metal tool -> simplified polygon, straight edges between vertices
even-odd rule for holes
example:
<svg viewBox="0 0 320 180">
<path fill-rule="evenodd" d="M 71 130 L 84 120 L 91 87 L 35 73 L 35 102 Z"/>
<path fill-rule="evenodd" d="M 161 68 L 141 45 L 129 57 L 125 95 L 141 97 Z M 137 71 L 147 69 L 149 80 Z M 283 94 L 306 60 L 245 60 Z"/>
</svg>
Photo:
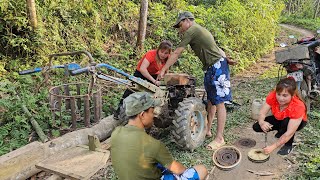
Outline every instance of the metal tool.
<svg viewBox="0 0 320 180">
<path fill-rule="evenodd" d="M 267 147 L 267 131 L 265 134 L 265 147 Z"/>
</svg>

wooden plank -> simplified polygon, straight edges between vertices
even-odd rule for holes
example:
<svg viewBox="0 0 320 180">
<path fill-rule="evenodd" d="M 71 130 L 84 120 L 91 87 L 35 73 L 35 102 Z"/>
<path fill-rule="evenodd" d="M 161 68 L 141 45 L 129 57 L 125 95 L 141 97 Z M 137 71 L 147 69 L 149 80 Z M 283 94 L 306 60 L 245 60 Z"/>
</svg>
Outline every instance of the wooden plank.
<svg viewBox="0 0 320 180">
<path fill-rule="evenodd" d="M 78 147 L 69 148 L 51 157 L 36 165 L 36 167 L 40 169 L 48 172 L 53 173 L 65 178 L 76 179 L 89 179 L 93 175 L 100 169 L 104 167 L 110 155 L 110 151 L 103 151 L 105 152 L 97 151 L 90 151 L 86 148 L 80 146 L 76 146 Z"/>
<path fill-rule="evenodd" d="M 88 94 L 86 96 L 85 94 L 84 101 L 84 123 L 86 127 L 89 127 L 90 125 L 90 98 Z"/>
<path fill-rule="evenodd" d="M 69 86 L 70 85 L 66 84 L 64 86 L 64 92 L 65 96 L 70 96 L 70 93 Z M 70 109 L 70 102 L 69 98 L 65 98 L 66 110 Z"/>
<path fill-rule="evenodd" d="M 39 170 L 34 167 L 37 163 L 41 162 L 45 157 L 45 148 L 41 142 L 35 141 L 16 150 L 2 156 L 0 156 L 0 178 L 1 180 L 6 179 L 26 179 L 26 177 L 29 177 L 39 172 Z"/>
<path fill-rule="evenodd" d="M 111 138 L 109 138 L 107 139 L 101 143 L 101 149 L 103 149 L 107 150 L 111 148 Z"/>
<path fill-rule="evenodd" d="M 77 119 L 76 114 L 76 104 L 75 97 L 70 97 L 70 101 L 69 104 L 70 102 L 71 112 L 72 128 L 72 129 L 76 129 L 76 123 Z"/>
<path fill-rule="evenodd" d="M 102 98 L 99 96 L 99 92 L 97 92 L 93 94 L 94 106 L 94 122 L 98 122 L 100 119 L 100 107 L 101 109 L 99 101 L 99 97 Z"/>
<path fill-rule="evenodd" d="M 77 108 L 80 112 L 81 108 L 81 98 L 77 98 Z M 78 97 L 80 94 L 81 96 L 81 93 L 80 88 L 81 90 L 80 84 L 76 84 L 76 89 Z"/>
</svg>

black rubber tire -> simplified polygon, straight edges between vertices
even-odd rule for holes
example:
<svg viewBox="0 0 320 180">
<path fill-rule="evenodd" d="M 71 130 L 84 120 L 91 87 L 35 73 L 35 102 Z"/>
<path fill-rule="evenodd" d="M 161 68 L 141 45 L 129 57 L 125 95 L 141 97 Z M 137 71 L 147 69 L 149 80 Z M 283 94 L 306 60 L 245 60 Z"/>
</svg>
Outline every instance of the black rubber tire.
<svg viewBox="0 0 320 180">
<path fill-rule="evenodd" d="M 126 117 L 125 110 L 125 108 L 122 104 L 120 107 L 120 110 L 118 118 L 121 122 L 122 126 L 123 125 L 127 124 L 129 119 L 127 115 Z"/>
<path fill-rule="evenodd" d="M 174 142 L 183 149 L 187 149 L 192 151 L 203 144 L 206 135 L 207 121 L 207 112 L 204 105 L 200 99 L 194 97 L 185 98 L 185 99 L 180 103 L 176 111 L 175 109 L 176 116 L 173 121 L 173 127 L 172 134 Z M 196 132 L 192 126 L 192 125 L 196 128 Z M 197 122 L 195 125 L 191 123 Z"/>
<path fill-rule="evenodd" d="M 303 80 L 300 85 L 300 89 L 298 91 L 300 95 L 300 96 L 305 103 L 307 108 L 307 112 L 311 111 L 310 110 L 311 100 L 309 96 L 308 95 L 308 88 L 307 84 L 305 80 Z"/>
</svg>

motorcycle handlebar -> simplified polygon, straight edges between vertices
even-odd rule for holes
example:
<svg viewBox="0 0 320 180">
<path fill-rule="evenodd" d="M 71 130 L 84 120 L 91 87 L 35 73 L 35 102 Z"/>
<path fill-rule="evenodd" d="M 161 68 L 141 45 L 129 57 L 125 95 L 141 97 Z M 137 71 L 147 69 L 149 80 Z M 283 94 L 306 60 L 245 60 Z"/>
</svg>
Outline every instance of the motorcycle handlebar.
<svg viewBox="0 0 320 180">
<path fill-rule="evenodd" d="M 309 50 L 310 49 L 314 49 L 316 47 L 320 45 L 320 44 L 319 40 L 317 40 L 309 44 L 308 45 Z"/>
</svg>

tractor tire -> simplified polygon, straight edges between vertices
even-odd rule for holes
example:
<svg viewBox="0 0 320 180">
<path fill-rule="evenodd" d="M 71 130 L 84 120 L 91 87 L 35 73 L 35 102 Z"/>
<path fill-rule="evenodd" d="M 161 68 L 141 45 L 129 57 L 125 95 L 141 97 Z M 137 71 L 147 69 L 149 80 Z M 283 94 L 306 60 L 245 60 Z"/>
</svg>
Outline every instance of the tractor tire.
<svg viewBox="0 0 320 180">
<path fill-rule="evenodd" d="M 172 121 L 173 125 L 172 135 L 173 137 L 173 141 L 179 146 L 183 149 L 187 149 L 192 151 L 198 147 L 202 145 L 205 139 L 207 126 L 207 112 L 205 106 L 201 100 L 197 98 L 193 97 L 188 97 L 190 98 L 186 98 L 181 102 L 180 102 L 178 107 L 175 111 L 176 115 L 175 119 Z"/>
<path fill-rule="evenodd" d="M 127 124 L 129 119 L 127 115 L 125 113 L 125 108 L 122 104 L 120 107 L 120 110 L 118 118 L 120 120 L 121 124 L 122 125 L 126 125 Z"/>
<path fill-rule="evenodd" d="M 308 113 L 310 110 L 311 100 L 309 96 L 308 95 L 308 88 L 307 84 L 305 80 L 303 80 L 300 85 L 300 89 L 298 89 L 299 94 L 302 99 L 305 103 L 307 110 Z"/>
</svg>

